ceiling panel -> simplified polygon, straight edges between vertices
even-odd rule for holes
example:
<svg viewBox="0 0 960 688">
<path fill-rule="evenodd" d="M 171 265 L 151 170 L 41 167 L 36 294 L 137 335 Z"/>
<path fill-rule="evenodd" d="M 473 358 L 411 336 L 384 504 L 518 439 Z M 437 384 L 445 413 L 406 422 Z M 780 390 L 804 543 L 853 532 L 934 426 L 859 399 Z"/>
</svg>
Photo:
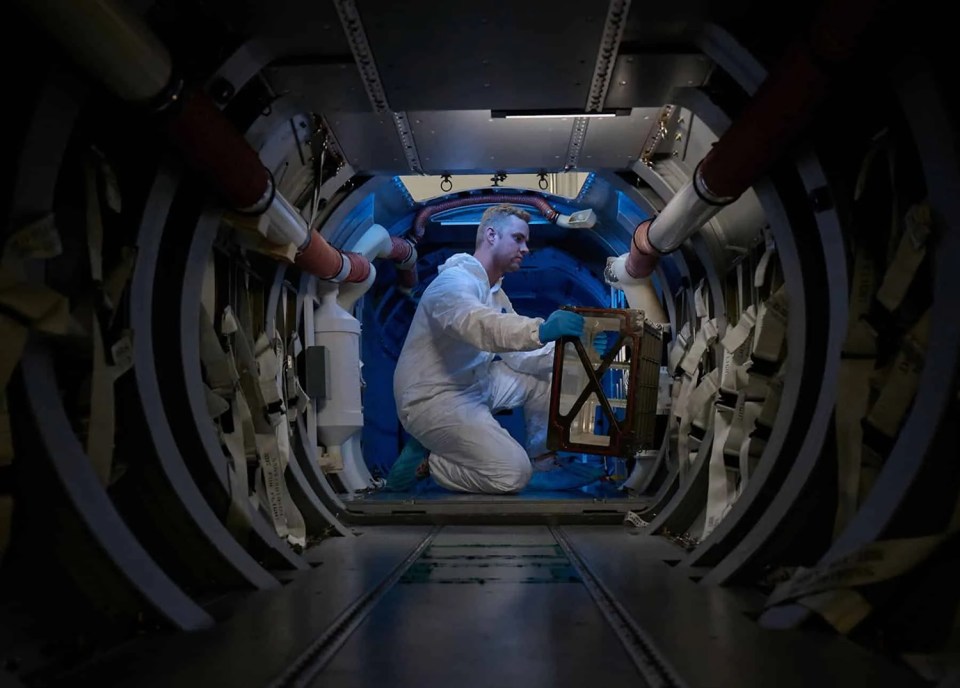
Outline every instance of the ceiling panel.
<svg viewBox="0 0 960 688">
<path fill-rule="evenodd" d="M 526 0 L 522 2 L 498 2 L 452 3 L 448 0 L 425 0 L 414 3 L 398 3 L 391 0 L 359 0 L 357 6 L 390 107 L 395 110 L 457 110 L 494 109 L 585 108 L 606 15 L 607 4 L 567 0 Z"/>
<path fill-rule="evenodd" d="M 395 174 L 399 172 L 409 173 L 409 167 L 392 118 L 388 115 L 369 113 L 350 113 L 342 112 L 332 114 L 326 117 L 327 123 L 332 130 L 347 160 L 357 172 L 372 174 Z"/>
<path fill-rule="evenodd" d="M 242 28 L 243 32 L 274 48 L 278 57 L 295 56 L 342 56 L 351 57 L 351 51 L 334 4 L 331 0 L 319 0 L 307 2 L 300 0 L 270 0 L 269 2 L 247 3 L 230 2 L 230 13 Z"/>
<path fill-rule="evenodd" d="M 584 142 L 581 148 L 578 168 L 588 170 L 606 168 L 623 169 L 638 159 L 645 139 L 652 126 L 656 124 L 660 108 L 638 108 L 633 110 L 629 117 L 621 117 L 590 119 Z"/>
<path fill-rule="evenodd" d="M 709 0 L 688 0 L 682 3 L 672 2 L 651 3 L 647 2 L 635 2 L 631 4 L 621 41 L 625 44 L 641 45 L 645 47 L 689 45 L 695 40 L 703 24 L 710 19 L 711 14 L 716 14 L 716 3 Z"/>
<path fill-rule="evenodd" d="M 275 91 L 280 95 L 284 95 L 303 103 L 311 111 L 327 114 L 341 112 L 371 112 L 372 108 L 354 61 L 343 63 L 286 65 L 269 67 L 265 71 Z"/>
<path fill-rule="evenodd" d="M 708 75 L 712 62 L 702 54 L 621 54 L 617 58 L 605 101 L 605 108 L 644 107 L 659 107 L 670 102 L 675 89 L 702 85 Z"/>
<path fill-rule="evenodd" d="M 573 118 L 540 120 L 493 119 L 486 110 L 444 112 L 407 112 L 423 169 L 431 173 L 484 171 L 489 170 L 538 171 L 542 169 L 555 171 L 563 167 L 570 135 Z"/>
</svg>

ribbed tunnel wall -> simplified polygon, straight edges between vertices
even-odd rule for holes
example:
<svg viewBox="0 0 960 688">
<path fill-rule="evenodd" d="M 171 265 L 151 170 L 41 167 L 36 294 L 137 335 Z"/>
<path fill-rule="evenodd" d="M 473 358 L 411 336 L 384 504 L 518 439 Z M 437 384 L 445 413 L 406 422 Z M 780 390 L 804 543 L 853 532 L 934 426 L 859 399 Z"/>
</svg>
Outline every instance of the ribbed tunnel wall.
<svg viewBox="0 0 960 688">
<path fill-rule="evenodd" d="M 40 52 L 45 39 L 37 34 L 30 69 L 19 72 L 16 126 L 8 135 L 17 150 L 6 195 L 2 318 L 12 371 L 5 398 L 12 442 L 1 465 L 0 497 L 10 516 L 1 569 L 5 672 L 39 685 L 133 638 L 218 626 L 254 591 L 275 591 L 315 568 L 310 555 L 337 538 L 356 538 L 349 500 L 369 475 L 357 437 L 343 448 L 349 470 L 326 472 L 316 461 L 317 432 L 306 413 L 291 421 L 289 464 L 283 474 L 287 493 L 303 520 L 304 542 L 279 531 L 265 508 L 250 508 L 210 413 L 200 305 L 236 308 L 241 325 L 257 332 L 278 328 L 310 345 L 317 281 L 232 233 L 237 220 L 154 134 L 150 116 L 113 100 L 55 53 Z M 631 485 L 645 500 L 642 538 L 668 539 L 683 548 L 674 569 L 706 586 L 726 586 L 767 596 L 799 567 L 839 575 L 840 585 L 811 586 L 761 604 L 754 614 L 761 627 L 810 628 L 826 619 L 831 629 L 886 655 L 938 651 L 948 637 L 957 603 L 954 531 L 960 479 L 956 470 L 960 279 L 960 183 L 955 122 L 937 66 L 910 56 L 892 60 L 884 78 L 866 78 L 835 101 L 867 113 L 838 128 L 829 116 L 755 184 L 746 199 L 662 262 L 656 277 L 671 322 L 664 365 L 686 324 L 691 342 L 710 320 L 724 336 L 747 306 L 769 300 L 781 285 L 790 303 L 783 333 L 779 408 L 750 469 L 716 523 L 709 523 L 711 493 L 726 477 L 710 458 L 711 420 L 687 461 L 681 461 L 679 432 L 667 433 L 662 450 Z M 656 215 L 765 77 L 761 61 L 729 35 L 719 31 L 699 47 L 718 67 L 710 89 L 685 89 L 674 104 L 689 118 L 672 131 L 698 142 L 625 171 L 597 170 L 575 199 L 549 199 L 570 209 L 594 207 L 602 221 L 592 237 L 550 230 L 545 234 L 602 280 L 604 258 L 628 251 L 637 213 Z M 397 237 L 406 233 L 418 208 L 395 178 L 344 174 L 334 161 L 319 173 L 328 179 L 312 218 L 330 244 L 348 251 L 374 221 Z M 268 113 L 257 99 L 261 87 L 252 80 L 224 110 L 257 149 L 287 199 L 309 201 L 317 168 L 287 134 L 292 122 L 312 122 L 294 103 L 279 100 Z M 863 472 L 849 467 L 849 388 L 862 353 L 852 349 L 850 312 L 865 298 L 864 320 L 881 334 L 871 400 L 882 397 L 886 380 L 901 385 L 890 403 L 904 412 L 890 436 L 864 434 Z M 887 227 L 926 203 L 931 234 L 902 306 L 891 315 L 878 311 L 876 291 L 897 244 Z M 864 560 L 890 562 L 891 580 L 850 571 Z M 859 615 L 851 628 L 828 612 L 853 599 Z M 775 248 L 763 285 L 745 290 L 768 248 Z M 710 348 L 697 374 L 723 365 L 723 349 Z M 368 379 L 366 393 L 388 394 L 389 381 Z M 842 484 L 851 477 L 863 487 L 852 503 Z M 877 263 L 873 287 L 863 275 L 866 260 Z M 99 207 L 101 234 L 91 232 L 91 208 Z M 928 311 L 929 330 L 914 329 Z"/>
</svg>

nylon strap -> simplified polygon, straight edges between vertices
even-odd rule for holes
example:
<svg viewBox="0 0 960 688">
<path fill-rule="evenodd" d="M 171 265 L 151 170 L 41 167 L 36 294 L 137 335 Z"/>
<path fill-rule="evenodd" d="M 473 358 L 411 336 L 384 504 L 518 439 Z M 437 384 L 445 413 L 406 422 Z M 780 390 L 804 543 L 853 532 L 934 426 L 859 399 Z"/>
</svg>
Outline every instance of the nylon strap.
<svg viewBox="0 0 960 688">
<path fill-rule="evenodd" d="M 673 413 L 678 422 L 677 448 L 678 464 L 681 474 L 685 474 L 689 461 L 689 399 L 696 386 L 696 377 L 684 374 L 679 385 L 673 386 L 679 390 L 673 406 Z"/>
<path fill-rule="evenodd" d="M 876 333 L 866 320 L 876 287 L 876 271 L 874 263 L 862 245 L 855 251 L 847 330 L 838 377 L 838 397 L 835 409 L 836 439 L 838 467 L 838 503 L 834 526 L 834 538 L 840 533 L 855 513 L 862 494 L 860 487 L 861 478 L 864 474 L 862 445 L 863 435 L 861 423 L 866 414 L 870 391 L 870 380 L 876 364 Z"/>
<path fill-rule="evenodd" d="M 761 307 L 758 313 L 751 356 L 755 361 L 776 362 L 781 359 L 781 349 L 785 338 L 788 315 L 788 299 L 785 285 L 781 285 Z"/>
<path fill-rule="evenodd" d="M 680 365 L 681 369 L 687 374 L 692 375 L 695 373 L 705 352 L 716 340 L 718 333 L 715 319 L 710 319 L 703 321 L 694 341 L 689 350 L 684 357 Z"/>
<path fill-rule="evenodd" d="M 13 462 L 14 454 L 8 404 L 5 388 L 0 387 L 0 471 L 8 471 Z M 2 563 L 3 557 L 8 547 L 12 523 L 13 499 L 11 494 L 4 492 L 0 492 L 0 563 Z"/>
<path fill-rule="evenodd" d="M 38 219 L 30 222 L 9 235 L 3 247 L 3 262 L 0 266 L 0 332 L 4 333 L 0 340 L 0 471 L 9 471 L 14 459 L 13 437 L 6 391 L 10 379 L 19 362 L 31 329 L 52 334 L 79 334 L 83 331 L 70 314 L 68 300 L 63 295 L 44 286 L 27 284 L 23 268 L 23 260 L 40 260 L 54 257 L 62 254 L 62 245 L 53 213 L 48 213 Z M 14 507 L 13 494 L 0 491 L 0 563 L 9 545 Z"/>
<path fill-rule="evenodd" d="M 769 382 L 767 386 L 767 391 L 759 414 L 756 420 L 757 425 L 769 431 L 773 428 L 779 408 L 783 390 L 783 375 L 781 369 Z"/>
<path fill-rule="evenodd" d="M 704 297 L 705 281 L 701 280 L 694 293 L 694 303 L 696 315 L 702 322 L 704 318 L 709 318 L 709 313 L 708 308 Z"/>
<path fill-rule="evenodd" d="M 28 284 L 8 266 L 0 266 L 0 325 L 3 325 L 5 336 L 0 339 L 0 387 L 5 388 L 13 371 L 16 367 L 31 328 L 51 335 L 69 335 L 86 334 L 81 325 L 71 316 L 68 299 L 63 295 L 45 286 Z"/>
<path fill-rule="evenodd" d="M 233 432 L 224 434 L 224 443 L 232 459 L 233 470 L 230 475 L 231 495 L 231 506 L 228 512 L 226 526 L 233 532 L 246 533 L 252 526 L 252 515 L 250 511 L 252 504 L 249 480 L 249 468 L 251 464 L 256 465 L 257 459 L 256 433 L 253 423 L 251 410 L 243 394 L 238 382 L 235 399 L 232 405 Z M 235 501 L 232 495 L 237 495 Z"/>
<path fill-rule="evenodd" d="M 742 429 L 742 435 L 739 446 L 736 451 L 740 474 L 740 481 L 738 487 L 738 495 L 742 493 L 754 471 L 765 444 L 765 441 L 752 437 L 750 429 L 754 428 L 762 409 L 762 404 L 755 401 L 747 401 L 743 394 L 744 400 L 742 404 L 738 404 L 736 421 Z M 732 440 L 727 440 L 729 445 Z M 738 416 L 742 415 L 742 419 Z"/>
<path fill-rule="evenodd" d="M 40 260 L 58 257 L 63 252 L 61 237 L 56 225 L 54 213 L 50 212 L 35 220 L 30 222 L 10 235 L 4 245 L 4 250 L 20 259 L 24 258 Z"/>
<path fill-rule="evenodd" d="M 290 427 L 280 400 L 280 378 L 276 350 L 264 332 L 260 334 L 256 346 L 256 356 L 244 327 L 238 327 L 235 336 L 239 361 L 239 368 L 242 393 L 251 403 L 255 433 L 255 446 L 259 463 L 255 485 L 257 500 L 267 511 L 279 536 L 296 545 L 305 546 L 305 528 L 303 518 L 289 494 L 284 476 L 289 460 L 289 439 Z"/>
<path fill-rule="evenodd" d="M 720 388 L 726 393 L 735 393 L 740 389 L 743 378 L 741 370 L 748 361 L 750 353 L 750 338 L 756 319 L 755 314 L 756 310 L 754 306 L 750 306 L 741 316 L 736 327 L 730 328 L 720 343 L 723 350 L 723 367 L 720 382 Z"/>
<path fill-rule="evenodd" d="M 695 459 L 695 453 L 700 447 L 700 438 L 704 437 L 711 424 L 713 404 L 718 390 L 719 372 L 715 369 L 702 378 L 699 384 L 695 385 L 688 398 L 680 420 L 678 440 L 678 456 L 681 461 L 681 466 L 692 465 Z M 695 427 L 697 431 L 696 436 L 691 434 Z"/>
<path fill-rule="evenodd" d="M 812 594 L 840 588 L 846 588 L 880 582 L 904 574 L 931 555 L 945 540 L 953 535 L 952 530 L 944 533 L 914 538 L 894 539 L 873 542 L 826 566 L 814 568 L 798 567 L 791 579 L 777 586 L 766 602 L 767 606 L 779 604 Z"/>
<path fill-rule="evenodd" d="M 929 340 L 930 324 L 930 312 L 928 309 L 903 339 L 900 349 L 895 358 L 890 372 L 879 396 L 867 415 L 866 422 L 888 438 L 893 438 L 897 435 L 902 421 L 916 394 Z"/>
<path fill-rule="evenodd" d="M 84 186 L 86 194 L 86 218 L 88 258 L 95 291 L 93 296 L 95 300 L 90 311 L 90 320 L 93 343 L 90 402 L 89 416 L 87 420 L 85 449 L 101 484 L 107 486 L 110 482 L 110 478 L 115 438 L 115 411 L 114 382 L 117 376 L 107 356 L 104 341 L 104 330 L 107 324 L 104 314 L 104 304 L 100 303 L 103 285 L 103 225 L 97 180 L 97 168 L 93 159 L 88 156 L 84 165 Z"/>
<path fill-rule="evenodd" d="M 719 381 L 719 393 L 713 409 L 714 423 L 714 440 L 710 457 L 705 527 L 703 537 L 707 536 L 721 521 L 740 493 L 750 470 L 750 462 L 740 456 L 748 454 L 749 434 L 760 411 L 757 403 L 751 402 L 748 413 L 746 385 L 749 379 L 746 372 L 752 365 L 750 358 L 751 348 L 756 337 L 750 337 L 757 324 L 757 308 L 752 304 L 741 313 L 736 326 L 729 328 L 720 343 L 722 351 L 722 368 Z"/>
<path fill-rule="evenodd" d="M 876 541 L 868 544 L 829 565 L 810 569 L 798 568 L 790 579 L 776 588 L 767 602 L 767 606 L 793 600 L 819 614 L 839 632 L 848 633 L 873 610 L 867 599 L 851 588 L 891 579 L 903 574 L 925 561 L 942 544 L 955 537 L 960 529 L 960 499 L 957 499 L 949 522 L 942 533 L 919 537 Z M 960 608 L 954 611 L 954 629 L 960 626 Z"/>
<path fill-rule="evenodd" d="M 726 351 L 735 351 L 741 348 L 743 344 L 747 343 L 753 330 L 757 320 L 757 309 L 755 305 L 751 305 L 743 311 L 735 327 L 728 328 L 720 343 Z"/>
<path fill-rule="evenodd" d="M 765 285 L 769 265 L 776 251 L 775 243 L 772 235 L 768 228 L 764 228 L 765 249 L 759 261 L 754 274 L 754 288 L 759 289 Z"/>
<path fill-rule="evenodd" d="M 893 312 L 900 306 L 926 253 L 926 244 L 931 231 L 932 219 L 930 207 L 925 202 L 911 206 L 905 217 L 905 230 L 902 235 L 895 255 L 885 274 L 876 298 L 888 311 Z"/>
<path fill-rule="evenodd" d="M 702 537 L 706 538 L 721 521 L 732 502 L 736 485 L 736 477 L 725 463 L 724 449 L 730 429 L 734 409 L 717 404 L 715 408 L 714 437 L 708 471 L 708 490 L 706 508 L 706 519 Z"/>
<path fill-rule="evenodd" d="M 673 379 L 666 367 L 661 366 L 659 370 L 656 415 L 665 415 L 669 414 L 671 407 L 673 388 Z"/>
<path fill-rule="evenodd" d="M 852 589 L 842 588 L 808 595 L 797 600 L 799 604 L 818 614 L 841 634 L 847 634 L 869 615 L 872 610 L 872 606 L 860 593 Z"/>
<path fill-rule="evenodd" d="M 288 295 L 286 288 L 281 288 L 282 300 L 281 304 L 283 317 L 284 330 L 287 334 L 284 340 L 288 342 L 284 359 L 284 379 L 283 384 L 285 404 L 287 411 L 288 421 L 292 423 L 309 408 L 310 400 L 299 380 L 296 367 L 296 358 L 303 350 L 295 325 L 296 321 L 296 315 L 289 313 Z"/>
<path fill-rule="evenodd" d="M 93 341 L 93 366 L 91 382 L 90 409 L 86 435 L 86 451 L 101 484 L 107 486 L 110 482 L 115 436 L 115 408 L 114 387 L 115 373 L 113 367 L 107 363 L 99 320 L 95 315 L 92 319 Z"/>
<path fill-rule="evenodd" d="M 693 337 L 689 321 L 686 321 L 682 327 L 671 347 L 668 360 L 670 372 L 673 373 L 679 369 L 680 364 L 693 341 Z"/>
<path fill-rule="evenodd" d="M 838 396 L 835 412 L 836 440 L 838 464 L 838 504 L 834 527 L 834 538 L 840 533 L 855 513 L 860 499 L 860 482 L 862 458 L 862 430 L 861 421 L 866 414 L 869 395 L 869 383 L 873 372 L 875 358 L 862 359 L 845 359 L 841 362 L 838 378 Z"/>
<path fill-rule="evenodd" d="M 714 369 L 702 378 L 700 382 L 692 392 L 688 401 L 688 408 L 685 415 L 692 425 L 698 429 L 701 437 L 708 430 L 712 420 L 712 413 L 719 387 L 719 369 Z"/>
<path fill-rule="evenodd" d="M 232 350 L 223 351 L 205 304 L 200 305 L 200 355 L 206 379 L 207 405 L 211 418 L 215 420 L 221 444 L 230 458 L 228 466 L 228 481 L 230 502 L 225 523 L 228 530 L 241 541 L 252 527 L 249 509 L 249 490 L 245 441 L 245 435 L 250 434 L 251 443 L 255 442 L 249 410 L 239 388 L 239 375 L 233 361 Z M 231 431 L 227 432 L 221 419 L 228 410 L 231 414 Z"/>
</svg>

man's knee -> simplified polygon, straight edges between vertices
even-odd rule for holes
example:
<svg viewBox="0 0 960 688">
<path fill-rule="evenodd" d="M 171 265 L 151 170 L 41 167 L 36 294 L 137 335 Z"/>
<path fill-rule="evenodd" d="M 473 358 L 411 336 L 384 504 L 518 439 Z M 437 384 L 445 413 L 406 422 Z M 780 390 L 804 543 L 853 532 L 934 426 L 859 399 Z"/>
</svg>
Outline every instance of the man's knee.
<svg viewBox="0 0 960 688">
<path fill-rule="evenodd" d="M 532 475 L 532 465 L 524 452 L 523 461 L 516 464 L 492 482 L 493 493 L 509 494 L 517 492 L 523 489 L 529 481 Z"/>
</svg>

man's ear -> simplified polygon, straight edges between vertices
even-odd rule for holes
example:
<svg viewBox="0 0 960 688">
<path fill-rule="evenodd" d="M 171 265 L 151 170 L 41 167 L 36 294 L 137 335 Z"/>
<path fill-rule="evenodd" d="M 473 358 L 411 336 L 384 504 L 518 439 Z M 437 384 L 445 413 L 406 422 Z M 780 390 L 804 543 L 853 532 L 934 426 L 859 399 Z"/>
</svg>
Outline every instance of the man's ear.
<svg viewBox="0 0 960 688">
<path fill-rule="evenodd" d="M 496 239 L 497 233 L 493 227 L 489 226 L 485 230 L 485 237 L 490 244 L 492 245 Z"/>
</svg>

